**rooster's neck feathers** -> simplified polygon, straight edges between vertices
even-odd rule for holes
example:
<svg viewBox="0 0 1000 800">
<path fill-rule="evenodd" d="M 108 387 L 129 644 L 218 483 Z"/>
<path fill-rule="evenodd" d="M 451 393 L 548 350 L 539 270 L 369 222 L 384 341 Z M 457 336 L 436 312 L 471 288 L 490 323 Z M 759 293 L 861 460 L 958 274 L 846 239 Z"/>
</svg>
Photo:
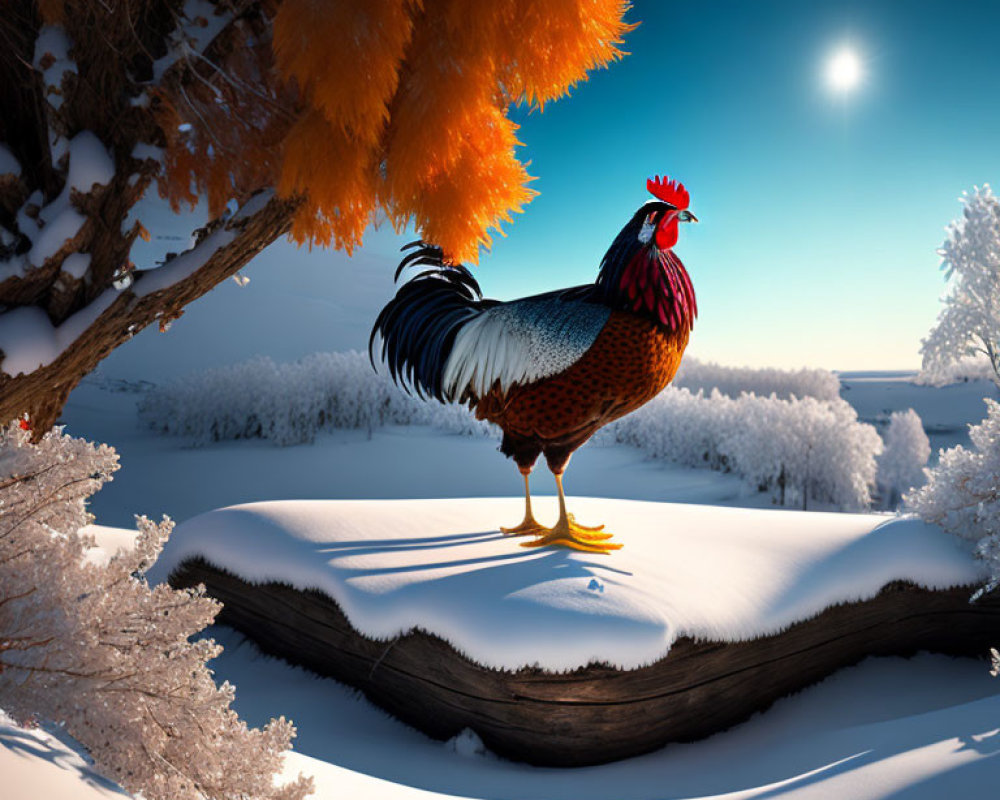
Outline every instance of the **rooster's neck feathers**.
<svg viewBox="0 0 1000 800">
<path fill-rule="evenodd" d="M 596 293 L 601 302 L 612 308 L 639 314 L 672 331 L 690 330 L 697 315 L 697 304 L 690 278 L 679 258 L 672 251 L 658 249 L 652 240 L 640 241 L 640 233 L 648 214 L 661 210 L 665 212 L 673 207 L 669 204 L 651 200 L 639 209 L 618 235 L 603 258 L 595 287 Z"/>
</svg>

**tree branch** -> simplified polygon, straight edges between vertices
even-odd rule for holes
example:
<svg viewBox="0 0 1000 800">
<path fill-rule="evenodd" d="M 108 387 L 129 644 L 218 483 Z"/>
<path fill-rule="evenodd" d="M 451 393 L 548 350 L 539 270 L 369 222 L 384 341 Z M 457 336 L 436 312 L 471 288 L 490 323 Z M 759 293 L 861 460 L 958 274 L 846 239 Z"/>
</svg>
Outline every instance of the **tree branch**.
<svg viewBox="0 0 1000 800">
<path fill-rule="evenodd" d="M 120 293 L 100 315 L 50 364 L 14 378 L 0 373 L 0 419 L 9 420 L 29 413 L 36 436 L 40 436 L 55 423 L 70 392 L 84 375 L 93 370 L 101 360 L 143 328 L 160 319 L 173 319 L 188 304 L 240 269 L 269 244 L 287 231 L 297 203 L 272 198 L 259 211 L 242 218 L 237 215 L 224 226 L 232 235 L 231 240 L 219 248 L 197 269 L 167 286 L 148 293 L 143 292 L 144 281 L 154 285 L 160 283 L 159 270 L 152 270 L 139 274 L 131 288 Z"/>
</svg>

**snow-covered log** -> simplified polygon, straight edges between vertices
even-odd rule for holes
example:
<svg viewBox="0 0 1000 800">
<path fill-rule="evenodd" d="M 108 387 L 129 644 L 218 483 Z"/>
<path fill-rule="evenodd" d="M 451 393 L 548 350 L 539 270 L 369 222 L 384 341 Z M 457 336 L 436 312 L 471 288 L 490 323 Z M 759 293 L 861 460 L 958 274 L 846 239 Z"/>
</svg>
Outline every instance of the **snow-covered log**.
<svg viewBox="0 0 1000 800">
<path fill-rule="evenodd" d="M 258 503 L 210 512 L 180 525 L 151 577 L 180 587 L 201 584 L 225 605 L 220 620 L 242 631 L 264 650 L 358 687 L 378 704 L 433 736 L 447 739 L 470 727 L 491 750 L 508 757 L 544 765 L 576 766 L 618 759 L 721 731 L 787 695 L 869 655 L 909 655 L 922 650 L 987 657 L 1000 616 L 1000 599 L 990 596 L 971 606 L 968 598 L 985 572 L 962 542 L 919 520 L 860 515 L 759 511 L 581 498 L 572 501 L 580 517 L 606 522 L 626 547 L 612 557 L 521 549 L 517 539 L 501 536 L 494 525 L 520 512 L 518 499 Z M 553 498 L 538 498 L 536 510 L 543 520 L 555 514 Z"/>
</svg>

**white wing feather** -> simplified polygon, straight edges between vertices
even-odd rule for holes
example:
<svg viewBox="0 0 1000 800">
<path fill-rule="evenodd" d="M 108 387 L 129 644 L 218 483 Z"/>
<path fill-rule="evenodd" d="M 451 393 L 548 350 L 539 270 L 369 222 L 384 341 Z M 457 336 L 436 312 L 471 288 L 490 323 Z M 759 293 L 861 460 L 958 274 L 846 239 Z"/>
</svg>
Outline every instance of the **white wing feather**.
<svg viewBox="0 0 1000 800">
<path fill-rule="evenodd" d="M 527 384 L 562 372 L 574 364 L 591 346 L 610 315 L 610 309 L 602 305 L 574 300 L 562 300 L 557 297 L 518 300 L 489 308 L 464 325 L 459 331 L 444 368 L 443 389 L 448 399 L 457 400 L 469 389 L 481 398 L 498 382 L 503 392 L 516 384 Z"/>
</svg>

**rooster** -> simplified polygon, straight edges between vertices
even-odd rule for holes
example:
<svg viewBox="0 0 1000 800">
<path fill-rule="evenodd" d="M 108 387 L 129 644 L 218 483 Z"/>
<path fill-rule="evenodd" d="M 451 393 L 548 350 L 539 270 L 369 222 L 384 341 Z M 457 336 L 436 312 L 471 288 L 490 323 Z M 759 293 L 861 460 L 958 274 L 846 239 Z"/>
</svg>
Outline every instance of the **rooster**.
<svg viewBox="0 0 1000 800">
<path fill-rule="evenodd" d="M 605 554 L 621 547 L 603 527 L 582 526 L 567 512 L 562 477 L 572 454 L 601 427 L 645 404 L 669 384 L 677 371 L 698 311 L 689 275 L 674 251 L 680 223 L 698 221 L 688 209 L 690 195 L 681 183 L 657 177 L 646 182 L 654 199 L 641 206 L 619 233 L 604 256 L 595 283 L 505 302 L 483 299 L 479 285 L 465 266 L 447 263 L 440 248 L 417 241 L 410 244 L 395 277 L 410 265 L 425 268 L 404 284 L 377 317 L 368 347 L 374 366 L 377 339 L 381 340 L 380 354 L 396 384 L 423 397 L 468 404 L 478 417 L 502 428 L 501 452 L 515 461 L 524 480 L 526 509 L 523 521 L 503 534 L 535 536 L 522 547 L 557 546 Z M 539 455 L 543 453 L 558 488 L 559 520 L 553 528 L 543 527 L 532 515 L 529 476 Z"/>
</svg>

